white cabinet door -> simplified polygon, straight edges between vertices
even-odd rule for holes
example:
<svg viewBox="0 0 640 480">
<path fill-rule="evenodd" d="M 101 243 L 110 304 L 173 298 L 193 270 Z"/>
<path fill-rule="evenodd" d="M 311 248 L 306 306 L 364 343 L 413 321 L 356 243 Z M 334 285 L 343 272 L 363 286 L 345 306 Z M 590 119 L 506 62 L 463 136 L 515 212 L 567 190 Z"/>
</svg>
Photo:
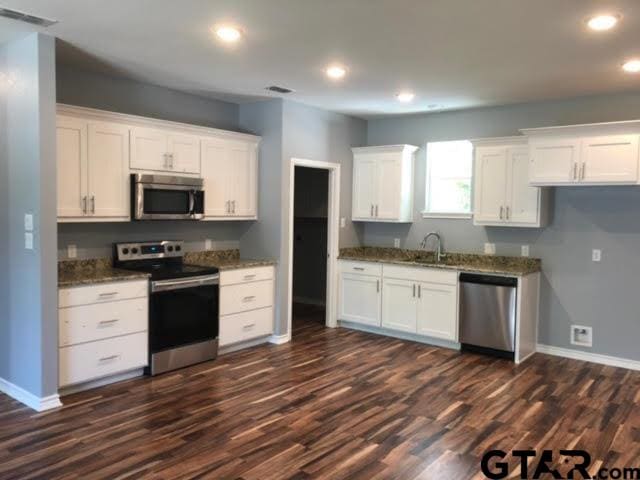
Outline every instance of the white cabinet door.
<svg viewBox="0 0 640 480">
<path fill-rule="evenodd" d="M 61 218 L 84 217 L 87 198 L 87 181 L 86 177 L 87 165 L 87 123 L 70 117 L 58 116 L 56 128 L 57 184 L 57 216 Z"/>
<path fill-rule="evenodd" d="M 474 222 L 481 224 L 486 223 L 496 224 L 506 221 L 505 211 L 506 207 L 507 159 L 507 149 L 503 147 L 478 147 L 476 151 L 474 189 L 475 193 L 474 210 Z"/>
<path fill-rule="evenodd" d="M 211 138 L 202 141 L 202 169 L 201 173 L 204 180 L 205 196 L 205 218 L 214 217 L 224 217 L 230 215 L 230 204 L 231 188 L 230 181 L 232 172 L 229 167 L 228 154 L 229 150 L 226 140 Z"/>
<path fill-rule="evenodd" d="M 228 166 L 232 174 L 230 181 L 232 189 L 229 199 L 231 202 L 231 212 L 233 216 L 242 217 L 257 217 L 257 153 L 255 145 L 247 144 L 249 143 L 231 141 L 227 143 L 229 147 L 228 158 Z"/>
<path fill-rule="evenodd" d="M 540 204 L 539 200 L 540 192 L 540 188 L 529 186 L 529 151 L 527 147 L 516 147 L 508 150 L 507 183 L 507 201 L 508 211 L 506 212 L 508 222 L 512 223 L 538 225 L 540 216 Z"/>
<path fill-rule="evenodd" d="M 580 155 L 580 139 L 568 138 L 570 139 L 535 139 L 530 141 L 530 159 L 529 180 L 531 184 L 544 185 L 548 185 L 572 183 L 577 181 L 578 175 L 577 169 Z"/>
<path fill-rule="evenodd" d="M 373 154 L 354 158 L 353 175 L 353 208 L 352 215 L 353 219 L 372 219 L 374 216 L 374 210 L 377 199 L 376 191 L 378 186 L 377 159 Z"/>
<path fill-rule="evenodd" d="M 383 286 L 382 313 L 382 326 L 386 328 L 405 332 L 416 333 L 417 313 L 416 302 L 417 304 L 417 286 L 415 282 L 406 280 L 388 279 L 383 279 Z"/>
<path fill-rule="evenodd" d="M 165 171 L 169 170 L 169 165 L 167 135 L 164 131 L 146 128 L 134 127 L 131 131 L 130 168 L 133 169 Z"/>
<path fill-rule="evenodd" d="M 340 320 L 348 321 L 373 326 L 380 326 L 381 308 L 380 279 L 372 276 L 344 273 L 340 275 L 339 294 L 339 316 Z"/>
<path fill-rule="evenodd" d="M 90 123 L 88 129 L 88 211 L 92 216 L 106 218 L 119 218 L 126 219 L 130 216 L 129 199 L 130 186 L 128 176 L 129 146 L 129 128 L 125 125 L 106 123 Z"/>
<path fill-rule="evenodd" d="M 402 184 L 401 171 L 402 173 L 402 159 L 398 154 L 380 155 L 377 164 L 377 179 L 376 200 L 374 208 L 374 215 L 376 219 L 387 220 L 396 220 L 400 218 L 400 191 Z"/>
<path fill-rule="evenodd" d="M 583 139 L 581 157 L 582 163 L 580 167 L 580 181 L 588 183 L 616 184 L 614 183 L 632 184 L 637 183 L 638 177 L 639 146 L 638 135 L 608 135 L 606 136 L 590 137 Z"/>
<path fill-rule="evenodd" d="M 426 283 L 419 283 L 419 298 L 417 312 L 417 333 L 419 334 L 453 341 L 457 341 L 458 335 L 457 327 L 458 323 L 457 302 L 457 286 Z"/>
<path fill-rule="evenodd" d="M 170 156 L 169 163 L 169 170 L 178 173 L 200 173 L 201 169 L 201 163 L 200 138 L 189 135 L 169 134 L 167 144 L 167 152 Z"/>
</svg>

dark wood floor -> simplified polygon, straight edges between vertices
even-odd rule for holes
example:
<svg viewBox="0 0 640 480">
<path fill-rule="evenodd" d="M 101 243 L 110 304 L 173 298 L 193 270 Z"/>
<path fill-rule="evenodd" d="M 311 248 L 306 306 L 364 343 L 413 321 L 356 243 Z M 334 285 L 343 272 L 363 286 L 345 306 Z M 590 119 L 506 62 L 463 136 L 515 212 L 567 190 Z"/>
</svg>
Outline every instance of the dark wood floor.
<svg viewBox="0 0 640 480">
<path fill-rule="evenodd" d="M 640 373 L 540 355 L 518 367 L 506 361 L 341 329 L 326 329 L 316 322 L 297 320 L 292 344 L 263 346 L 226 355 L 212 362 L 154 378 L 137 379 L 64 398 L 64 408 L 38 415 L 0 394 L 0 479 L 118 479 L 130 478 L 171 479 L 392 479 L 453 479 L 480 478 L 479 459 L 488 448 L 586 448 L 597 464 L 640 465 Z"/>
</svg>

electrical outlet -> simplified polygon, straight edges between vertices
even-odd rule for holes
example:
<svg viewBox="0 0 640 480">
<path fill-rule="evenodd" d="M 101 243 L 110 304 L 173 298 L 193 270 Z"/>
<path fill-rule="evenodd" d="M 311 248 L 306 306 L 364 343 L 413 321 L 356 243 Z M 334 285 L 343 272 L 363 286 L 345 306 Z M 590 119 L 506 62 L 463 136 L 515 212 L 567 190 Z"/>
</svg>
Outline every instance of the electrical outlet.
<svg viewBox="0 0 640 480">
<path fill-rule="evenodd" d="M 484 253 L 488 255 L 494 255 L 496 252 L 496 247 L 494 243 L 485 243 L 484 246 Z"/>
<path fill-rule="evenodd" d="M 394 238 L 394 247 L 396 248 L 400 248 L 400 238 Z"/>
<path fill-rule="evenodd" d="M 205 250 L 212 250 L 213 246 L 212 243 L 213 243 L 211 239 L 206 239 L 205 242 Z"/>
<path fill-rule="evenodd" d="M 76 245 L 72 244 L 71 244 L 67 246 L 67 257 L 70 258 L 76 258 L 77 256 L 77 249 Z"/>
<path fill-rule="evenodd" d="M 592 261 L 595 262 L 600 262 L 601 260 L 602 253 L 600 249 L 593 249 L 592 252 Z"/>
<path fill-rule="evenodd" d="M 340 226 L 341 228 L 345 228 L 346 224 L 346 219 L 345 217 L 341 217 L 340 222 Z"/>
<path fill-rule="evenodd" d="M 26 232 L 25 235 L 25 249 L 29 250 L 33 250 L 34 246 L 33 239 L 33 233 L 29 232 Z"/>
<path fill-rule="evenodd" d="M 529 245 L 522 245 L 521 248 L 521 256 L 524 257 L 529 257 L 530 255 L 530 249 Z"/>
<path fill-rule="evenodd" d="M 25 214 L 24 219 L 24 227 L 25 231 L 30 232 L 32 232 L 34 227 L 33 222 L 33 215 L 31 214 Z"/>
<path fill-rule="evenodd" d="M 579 325 L 571 325 L 570 338 L 570 343 L 574 345 L 586 347 L 592 347 L 593 335 L 593 331 L 592 327 L 583 326 Z"/>
</svg>

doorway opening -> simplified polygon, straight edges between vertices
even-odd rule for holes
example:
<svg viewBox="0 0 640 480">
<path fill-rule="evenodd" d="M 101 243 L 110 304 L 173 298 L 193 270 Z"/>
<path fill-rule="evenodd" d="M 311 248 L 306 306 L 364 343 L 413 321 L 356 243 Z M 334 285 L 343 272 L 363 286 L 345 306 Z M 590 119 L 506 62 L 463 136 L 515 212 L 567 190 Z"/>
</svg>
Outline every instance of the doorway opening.
<svg viewBox="0 0 640 480">
<path fill-rule="evenodd" d="M 288 329 L 288 338 L 305 330 L 336 326 L 337 270 L 339 215 L 340 165 L 331 163 L 293 158 L 290 164 L 290 178 L 288 246 L 288 287 L 286 292 Z"/>
<path fill-rule="evenodd" d="M 294 174 L 293 241 L 292 330 L 298 332 L 306 328 L 325 324 L 326 312 L 328 218 L 329 182 L 329 171 L 324 169 L 296 166 Z"/>
</svg>

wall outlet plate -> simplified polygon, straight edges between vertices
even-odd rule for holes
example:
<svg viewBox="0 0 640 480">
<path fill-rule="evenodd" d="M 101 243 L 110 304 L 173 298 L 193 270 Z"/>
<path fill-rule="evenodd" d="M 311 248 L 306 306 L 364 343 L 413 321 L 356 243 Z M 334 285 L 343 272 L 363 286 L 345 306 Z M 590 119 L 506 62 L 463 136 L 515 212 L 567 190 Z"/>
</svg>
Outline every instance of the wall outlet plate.
<svg viewBox="0 0 640 480">
<path fill-rule="evenodd" d="M 72 244 L 71 244 L 67 246 L 67 257 L 70 258 L 76 258 L 77 256 L 77 249 L 76 245 Z"/>
<path fill-rule="evenodd" d="M 601 260 L 602 255 L 602 251 L 599 249 L 593 249 L 592 252 L 592 261 L 595 262 L 600 262 Z"/>
<path fill-rule="evenodd" d="M 485 243 L 484 246 L 484 253 L 488 255 L 494 255 L 496 252 L 496 248 L 495 243 Z"/>
<path fill-rule="evenodd" d="M 593 339 L 593 331 L 592 327 L 577 325 L 571 325 L 570 336 L 570 343 L 573 345 L 587 347 L 592 347 Z"/>
<path fill-rule="evenodd" d="M 205 242 L 205 250 L 212 250 L 213 244 L 212 240 L 210 239 L 206 239 Z"/>
<path fill-rule="evenodd" d="M 524 257 L 529 257 L 530 255 L 530 249 L 529 245 L 522 245 L 521 248 L 521 256 Z"/>
<path fill-rule="evenodd" d="M 400 248 L 400 238 L 394 238 L 394 247 L 396 248 Z"/>
<path fill-rule="evenodd" d="M 33 250 L 34 246 L 33 233 L 29 232 L 25 232 L 25 249 L 29 250 Z"/>
<path fill-rule="evenodd" d="M 28 213 L 24 215 L 24 227 L 25 231 L 30 232 L 32 232 L 34 228 L 33 219 L 33 215 Z"/>
<path fill-rule="evenodd" d="M 345 217 L 341 217 L 340 220 L 340 226 L 341 228 L 345 228 L 346 224 L 346 219 Z"/>
</svg>

